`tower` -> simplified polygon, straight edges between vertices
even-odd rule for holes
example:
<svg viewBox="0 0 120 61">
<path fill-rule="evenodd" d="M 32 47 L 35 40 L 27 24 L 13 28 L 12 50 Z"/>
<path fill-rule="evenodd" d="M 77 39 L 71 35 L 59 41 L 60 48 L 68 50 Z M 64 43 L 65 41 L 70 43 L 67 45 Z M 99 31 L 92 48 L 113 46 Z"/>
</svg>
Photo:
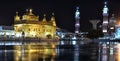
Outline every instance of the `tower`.
<svg viewBox="0 0 120 61">
<path fill-rule="evenodd" d="M 104 2 L 103 15 L 103 21 L 102 25 L 103 29 L 102 31 L 104 34 L 105 35 L 109 34 L 108 33 L 108 14 L 109 16 L 108 11 L 107 2 Z"/>
<path fill-rule="evenodd" d="M 76 7 L 75 18 L 75 33 L 79 33 L 79 28 L 80 26 L 79 22 L 80 18 L 79 15 L 80 17 L 79 7 Z"/>
</svg>

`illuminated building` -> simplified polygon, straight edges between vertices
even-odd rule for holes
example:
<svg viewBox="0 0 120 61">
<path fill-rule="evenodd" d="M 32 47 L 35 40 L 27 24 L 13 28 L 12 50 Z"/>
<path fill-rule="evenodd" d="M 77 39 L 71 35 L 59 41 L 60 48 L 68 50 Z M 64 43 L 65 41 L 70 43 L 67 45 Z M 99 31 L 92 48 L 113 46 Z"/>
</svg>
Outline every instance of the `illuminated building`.
<svg viewBox="0 0 120 61">
<path fill-rule="evenodd" d="M 112 14 L 112 16 L 109 20 L 109 33 L 112 34 L 115 32 L 117 23 L 116 18 L 115 19 L 114 14 Z"/>
<path fill-rule="evenodd" d="M 0 38 L 6 37 L 9 38 L 14 36 L 13 26 L 0 26 Z"/>
<path fill-rule="evenodd" d="M 44 13 L 44 17 L 42 21 L 39 21 L 39 16 L 38 16 L 34 14 L 33 15 L 32 9 L 28 9 L 30 10 L 26 10 L 26 12 L 22 17 L 22 19 L 18 14 L 18 12 L 16 12 L 16 16 L 14 18 L 14 29 L 15 37 L 22 37 L 22 36 L 30 38 L 50 38 L 48 39 L 56 38 L 56 24 L 55 20 L 54 13 L 52 13 L 52 16 L 50 21 L 48 21 L 46 20 L 46 16 Z"/>
<path fill-rule="evenodd" d="M 49 48 L 52 46 L 41 45 L 37 45 L 27 44 L 23 46 L 23 49 L 22 46 L 14 46 L 14 51 L 15 49 L 14 54 L 14 61 L 42 61 L 46 61 L 47 58 L 51 58 L 50 61 L 54 61 L 55 57 L 57 53 L 57 51 L 53 48 Z M 41 59 L 42 60 L 40 60 L 40 59 Z"/>
<path fill-rule="evenodd" d="M 102 25 L 103 29 L 102 31 L 104 34 L 105 35 L 109 34 L 108 33 L 108 14 L 109 16 L 108 11 L 107 2 L 103 3 L 105 4 L 103 10 L 103 21 Z"/>
<path fill-rule="evenodd" d="M 79 22 L 80 18 L 79 15 L 80 17 L 79 7 L 76 7 L 75 18 L 76 22 L 75 23 L 75 33 L 79 33 L 79 29 L 80 25 Z"/>
</svg>

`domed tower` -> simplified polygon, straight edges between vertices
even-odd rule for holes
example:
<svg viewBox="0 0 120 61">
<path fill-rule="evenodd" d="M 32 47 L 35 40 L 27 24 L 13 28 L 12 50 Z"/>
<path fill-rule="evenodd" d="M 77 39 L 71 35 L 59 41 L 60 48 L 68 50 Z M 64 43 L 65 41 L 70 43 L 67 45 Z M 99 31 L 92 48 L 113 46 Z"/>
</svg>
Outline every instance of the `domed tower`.
<svg viewBox="0 0 120 61">
<path fill-rule="evenodd" d="M 19 14 L 18 16 L 18 12 L 16 12 L 16 15 L 14 17 L 14 22 L 19 22 L 21 20 Z"/>
<path fill-rule="evenodd" d="M 55 25 L 56 27 L 55 16 L 54 18 L 54 13 L 52 13 L 52 16 L 50 21 L 54 27 Z"/>
<path fill-rule="evenodd" d="M 107 2 L 104 2 L 103 15 L 103 21 L 102 25 L 103 29 L 102 32 L 105 34 L 103 35 L 108 35 L 108 14 L 109 16 L 108 11 Z"/>
</svg>

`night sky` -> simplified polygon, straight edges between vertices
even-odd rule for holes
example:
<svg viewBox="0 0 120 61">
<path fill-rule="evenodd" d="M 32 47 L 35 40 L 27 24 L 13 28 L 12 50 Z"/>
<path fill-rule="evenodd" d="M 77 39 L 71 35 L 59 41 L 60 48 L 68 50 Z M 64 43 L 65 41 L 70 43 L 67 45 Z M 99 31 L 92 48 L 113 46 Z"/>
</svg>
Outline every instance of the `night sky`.
<svg viewBox="0 0 120 61">
<path fill-rule="evenodd" d="M 13 0 L 6 1 L 8 0 L 2 0 L 4 1 L 0 1 L 0 25 L 13 25 L 14 17 L 17 10 L 21 16 L 22 15 L 25 13 L 26 9 L 31 8 L 33 9 L 33 11 L 35 14 L 40 16 L 40 20 L 42 20 L 43 16 L 43 14 L 46 14 L 47 15 L 47 19 L 49 20 L 51 16 L 51 13 L 54 12 L 55 14 L 57 26 L 63 29 L 65 29 L 69 31 L 74 31 L 74 24 L 75 20 L 74 15 L 76 7 L 77 6 L 81 7 L 80 8 L 81 17 L 80 21 L 81 27 L 80 29 L 83 31 L 87 31 L 91 29 L 92 26 L 90 22 L 89 21 L 89 20 L 96 19 L 100 19 L 102 22 L 102 12 L 104 1 L 105 0 L 58 0 L 60 1 L 56 0 L 19 0 L 13 1 L 15 0 L 11 1 Z M 110 16 L 111 16 L 112 13 L 115 13 L 115 16 L 118 18 L 120 15 L 120 1 L 114 0 L 108 0 L 108 4 Z"/>
</svg>

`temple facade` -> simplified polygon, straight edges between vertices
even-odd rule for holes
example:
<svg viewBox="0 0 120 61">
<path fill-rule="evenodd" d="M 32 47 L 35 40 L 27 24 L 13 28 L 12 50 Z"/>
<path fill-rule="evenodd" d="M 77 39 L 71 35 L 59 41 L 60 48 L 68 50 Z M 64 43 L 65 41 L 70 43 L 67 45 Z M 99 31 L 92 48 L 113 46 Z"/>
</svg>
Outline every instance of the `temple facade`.
<svg viewBox="0 0 120 61">
<path fill-rule="evenodd" d="M 25 36 L 23 37 L 34 38 L 47 38 L 51 39 L 56 38 L 56 24 L 55 20 L 54 13 L 52 13 L 52 16 L 50 20 L 48 21 L 47 22 L 46 17 L 45 13 L 44 16 L 43 20 L 39 20 L 39 16 L 38 16 L 34 14 L 33 15 L 32 9 L 26 10 L 26 13 L 23 15 L 21 16 L 20 17 L 17 11 L 16 14 L 14 18 L 14 34 L 17 39 L 17 37 L 21 37 Z"/>
</svg>

